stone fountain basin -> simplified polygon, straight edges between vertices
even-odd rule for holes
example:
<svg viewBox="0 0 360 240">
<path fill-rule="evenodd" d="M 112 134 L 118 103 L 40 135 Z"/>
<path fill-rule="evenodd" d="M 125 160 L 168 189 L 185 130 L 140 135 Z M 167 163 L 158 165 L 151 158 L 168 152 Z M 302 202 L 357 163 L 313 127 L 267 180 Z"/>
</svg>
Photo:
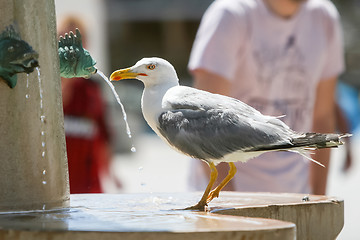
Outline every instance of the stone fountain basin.
<svg viewBox="0 0 360 240">
<path fill-rule="evenodd" d="M 79 194 L 71 195 L 70 208 L 66 209 L 47 211 L 4 213 L 0 214 L 0 239 L 124 239 L 183 239 L 187 237 L 191 239 L 225 239 L 229 237 L 233 238 L 256 239 L 294 239 L 297 233 L 298 239 L 335 239 L 341 230 L 343 223 L 343 201 L 323 196 L 309 196 L 309 201 L 302 201 L 304 195 L 294 194 L 250 193 L 222 192 L 220 198 L 213 201 L 210 205 L 209 212 L 202 212 L 178 210 L 194 204 L 200 197 L 202 193 L 184 193 L 114 194 Z"/>
</svg>

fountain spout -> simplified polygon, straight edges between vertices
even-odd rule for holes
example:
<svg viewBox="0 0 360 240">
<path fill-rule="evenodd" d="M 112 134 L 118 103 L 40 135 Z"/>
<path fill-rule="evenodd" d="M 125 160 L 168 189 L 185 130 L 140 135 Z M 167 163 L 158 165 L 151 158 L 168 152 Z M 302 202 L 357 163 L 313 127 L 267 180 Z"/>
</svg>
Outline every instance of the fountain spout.
<svg viewBox="0 0 360 240">
<path fill-rule="evenodd" d="M 75 34 L 71 31 L 63 36 L 60 36 L 58 52 L 59 56 L 60 64 L 60 73 L 61 77 L 70 78 L 76 77 L 80 77 L 89 78 L 93 74 L 97 73 L 97 69 L 93 66 L 97 63 L 90 55 L 90 54 L 87 50 L 83 48 L 81 35 L 79 29 L 77 29 Z"/>
<path fill-rule="evenodd" d="M 14 88 L 17 83 L 17 78 L 16 74 L 22 72 L 29 73 L 33 72 L 35 67 L 39 66 L 38 61 L 39 56 L 37 52 L 33 50 L 31 46 L 26 42 L 20 38 L 20 34 L 16 31 L 13 25 L 9 25 L 0 35 L 0 77 L 7 83 L 10 88 Z"/>
</svg>

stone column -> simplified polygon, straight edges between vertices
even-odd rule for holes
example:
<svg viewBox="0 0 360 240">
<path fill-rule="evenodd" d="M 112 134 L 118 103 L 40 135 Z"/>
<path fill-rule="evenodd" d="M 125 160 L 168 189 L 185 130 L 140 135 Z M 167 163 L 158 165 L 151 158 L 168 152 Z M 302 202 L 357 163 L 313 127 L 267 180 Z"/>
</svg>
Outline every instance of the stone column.
<svg viewBox="0 0 360 240">
<path fill-rule="evenodd" d="M 24 73 L 19 73 L 16 87 L 12 89 L 0 78 L 0 211 L 35 210 L 69 207 L 69 193 L 68 172 L 63 124 L 63 116 L 59 67 L 57 52 L 57 41 L 55 11 L 55 5 L 53 0 L 0 0 L 1 17 L 0 22 L 0 31 L 10 24 L 16 24 L 22 39 L 29 43 L 39 54 L 39 72 L 36 70 L 28 75 Z"/>
</svg>

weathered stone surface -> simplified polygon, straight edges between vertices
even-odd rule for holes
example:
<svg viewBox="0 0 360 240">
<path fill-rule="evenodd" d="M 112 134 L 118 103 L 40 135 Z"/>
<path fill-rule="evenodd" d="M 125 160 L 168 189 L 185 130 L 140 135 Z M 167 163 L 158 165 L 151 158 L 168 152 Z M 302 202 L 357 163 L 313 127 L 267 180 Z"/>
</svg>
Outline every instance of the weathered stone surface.
<svg viewBox="0 0 360 240">
<path fill-rule="evenodd" d="M 39 53 L 40 75 L 41 82 L 39 83 L 37 69 L 28 76 L 24 73 L 17 74 L 17 86 L 12 89 L 0 78 L 0 187 L 1 191 L 0 198 L 0 211 L 27 210 L 34 209 L 67 207 L 69 203 L 69 191 L 66 152 L 63 125 L 63 116 L 57 45 L 57 38 L 54 0 L 48 0 L 0 0 L 1 17 L 0 22 L 0 32 L 11 24 L 16 24 L 22 39 L 27 42 Z"/>
<path fill-rule="evenodd" d="M 217 206 L 211 211 L 215 213 L 236 216 L 257 217 L 275 219 L 296 223 L 297 229 L 297 239 L 327 239 L 332 240 L 336 238 L 343 228 L 344 222 L 344 201 L 333 197 L 310 195 L 306 196 L 302 194 L 290 194 L 260 193 L 246 193 L 222 192 L 220 198 L 213 201 L 212 206 Z"/>
</svg>

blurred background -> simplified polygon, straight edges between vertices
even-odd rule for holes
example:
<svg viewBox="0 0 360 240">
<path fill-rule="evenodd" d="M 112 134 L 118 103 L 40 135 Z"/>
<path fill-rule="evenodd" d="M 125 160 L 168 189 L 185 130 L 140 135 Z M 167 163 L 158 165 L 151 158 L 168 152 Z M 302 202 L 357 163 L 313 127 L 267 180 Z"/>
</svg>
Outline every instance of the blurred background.
<svg viewBox="0 0 360 240">
<path fill-rule="evenodd" d="M 213 0 L 78 0 L 74 1 L 66 0 L 56 0 L 57 29 L 65 29 L 70 19 L 75 19 L 81 26 L 80 31 L 86 33 L 86 47 L 97 62 L 97 68 L 109 76 L 112 71 L 134 65 L 139 60 L 144 57 L 158 56 L 166 59 L 172 63 L 177 71 L 182 85 L 192 85 L 192 79 L 187 70 L 187 65 L 194 38 L 202 16 Z M 109 156 L 104 173 L 100 175 L 101 192 L 111 193 L 150 192 L 188 192 L 188 182 L 187 171 L 191 160 L 171 149 L 156 136 L 146 124 L 141 113 L 140 102 L 143 86 L 140 81 L 121 81 L 114 84 L 127 113 L 132 135 L 132 139 L 127 136 L 122 113 L 120 108 L 106 83 L 100 79 L 91 79 L 99 86 L 104 107 L 104 118 L 109 135 L 106 142 L 109 146 Z M 359 128 L 353 130 L 354 135 L 348 149 L 344 147 L 333 150 L 330 171 L 327 194 L 345 199 L 345 226 L 338 239 L 357 239 L 359 231 L 357 218 L 360 213 L 359 200 L 360 166 L 358 160 L 360 156 L 360 141 Z M 345 55 L 347 72 L 342 75 L 340 80 L 352 85 L 358 93 L 360 82 L 360 0 L 334 0 L 342 18 L 345 44 Z M 346 166 L 346 157 L 348 153 L 352 158 L 352 166 Z M 135 147 L 136 151 L 131 151 L 131 147 Z"/>
</svg>

